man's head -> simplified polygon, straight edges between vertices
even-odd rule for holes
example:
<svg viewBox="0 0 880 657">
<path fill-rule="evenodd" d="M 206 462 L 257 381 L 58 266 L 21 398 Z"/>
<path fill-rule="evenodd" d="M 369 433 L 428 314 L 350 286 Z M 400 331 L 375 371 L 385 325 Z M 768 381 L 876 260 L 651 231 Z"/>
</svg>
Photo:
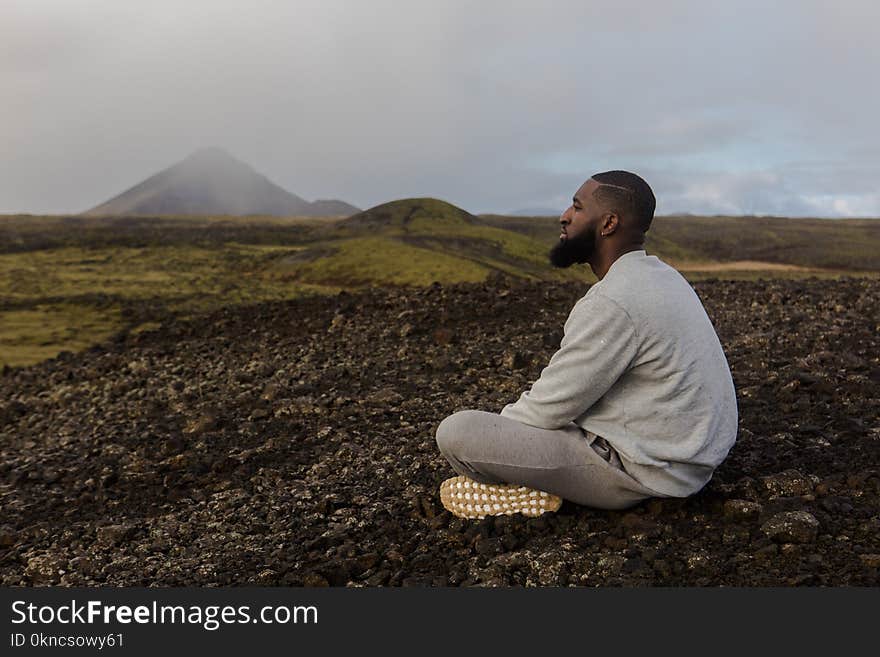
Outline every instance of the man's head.
<svg viewBox="0 0 880 657">
<path fill-rule="evenodd" d="M 557 267 L 567 267 L 575 263 L 585 263 L 591 261 L 598 249 L 627 250 L 644 244 L 644 235 L 649 228 L 654 214 L 656 201 L 650 186 L 640 177 L 632 173 L 618 170 L 595 174 L 578 189 L 573 198 L 572 205 L 559 217 L 562 230 L 559 243 L 550 251 L 550 262 Z"/>
</svg>

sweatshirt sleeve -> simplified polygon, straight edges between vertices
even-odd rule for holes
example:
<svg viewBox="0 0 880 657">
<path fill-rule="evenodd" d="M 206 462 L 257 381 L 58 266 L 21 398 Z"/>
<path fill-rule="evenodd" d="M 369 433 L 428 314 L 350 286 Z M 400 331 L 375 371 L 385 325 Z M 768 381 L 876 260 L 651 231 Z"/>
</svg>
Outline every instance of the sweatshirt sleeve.
<svg viewBox="0 0 880 657">
<path fill-rule="evenodd" d="M 632 320 L 623 308 L 611 299 L 596 293 L 585 296 L 573 308 L 565 324 L 564 335 L 559 348 L 530 390 L 523 393 L 517 401 L 504 407 L 501 415 L 535 427 L 550 429 L 561 428 L 576 419 L 600 399 L 629 368 L 637 352 L 637 332 Z"/>
</svg>

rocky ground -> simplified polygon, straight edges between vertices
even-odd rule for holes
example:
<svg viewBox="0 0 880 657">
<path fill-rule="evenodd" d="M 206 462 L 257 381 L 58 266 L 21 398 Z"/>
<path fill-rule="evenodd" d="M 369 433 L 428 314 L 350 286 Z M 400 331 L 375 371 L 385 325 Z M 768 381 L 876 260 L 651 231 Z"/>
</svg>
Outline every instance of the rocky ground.
<svg viewBox="0 0 880 657">
<path fill-rule="evenodd" d="M 501 410 L 535 379 L 557 345 L 568 309 L 585 290 L 560 285 L 522 284 L 496 279 L 487 284 L 405 290 L 382 290 L 233 309 L 112 342 L 24 369 L 4 370 L 0 379 L 0 576 L 2 585 L 432 585 L 436 586 L 497 585 L 879 585 L 880 569 L 880 282 L 861 279 L 739 282 L 708 281 L 695 284 L 728 354 L 740 404 L 740 439 L 707 488 L 689 500 L 652 500 L 626 512 L 595 511 L 565 502 L 559 512 L 532 519 L 512 515 L 475 522 L 453 518 L 439 505 L 438 484 L 453 472 L 436 450 L 433 434 L 441 419 L 459 409 Z"/>
</svg>

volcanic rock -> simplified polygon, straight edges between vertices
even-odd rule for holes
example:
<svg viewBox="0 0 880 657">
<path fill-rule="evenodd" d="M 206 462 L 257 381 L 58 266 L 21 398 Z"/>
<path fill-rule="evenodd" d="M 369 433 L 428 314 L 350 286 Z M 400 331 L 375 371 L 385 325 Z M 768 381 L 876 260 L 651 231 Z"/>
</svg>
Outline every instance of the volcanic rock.
<svg viewBox="0 0 880 657">
<path fill-rule="evenodd" d="M 811 514 L 805 511 L 792 511 L 776 514 L 762 525 L 761 529 L 771 539 L 779 543 L 812 543 L 816 538 L 819 526 L 818 520 Z"/>
</svg>

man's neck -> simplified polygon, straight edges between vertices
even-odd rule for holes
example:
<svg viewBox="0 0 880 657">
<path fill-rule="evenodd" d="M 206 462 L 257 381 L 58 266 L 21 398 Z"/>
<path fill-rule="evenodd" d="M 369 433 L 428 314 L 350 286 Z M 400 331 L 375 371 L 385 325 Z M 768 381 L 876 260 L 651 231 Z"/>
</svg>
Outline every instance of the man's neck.
<svg viewBox="0 0 880 657">
<path fill-rule="evenodd" d="M 639 250 L 644 250 L 644 243 L 640 244 L 631 244 L 602 252 L 597 252 L 594 257 L 589 263 L 594 274 L 598 280 L 602 280 L 610 268 L 617 259 L 627 253 Z"/>
</svg>

